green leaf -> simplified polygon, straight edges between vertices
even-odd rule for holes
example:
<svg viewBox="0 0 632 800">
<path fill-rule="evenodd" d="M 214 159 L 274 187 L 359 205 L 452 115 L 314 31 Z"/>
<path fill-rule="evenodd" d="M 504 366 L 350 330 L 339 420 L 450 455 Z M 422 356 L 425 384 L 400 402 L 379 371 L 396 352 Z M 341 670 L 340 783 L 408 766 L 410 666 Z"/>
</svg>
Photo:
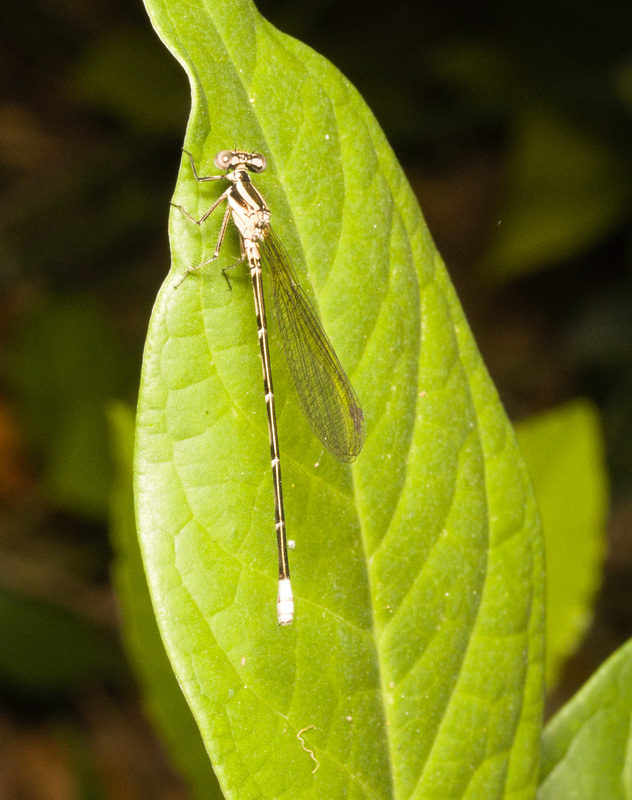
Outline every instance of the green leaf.
<svg viewBox="0 0 632 800">
<path fill-rule="evenodd" d="M 108 413 L 112 433 L 115 473 L 111 502 L 111 538 L 115 556 L 112 573 L 121 606 L 125 644 L 143 690 L 143 695 L 149 712 L 182 774 L 188 781 L 194 797 L 200 800 L 220 800 L 222 796 L 199 732 L 179 686 L 164 649 L 151 602 L 139 547 L 134 518 L 134 509 L 132 471 L 134 432 L 134 412 L 121 403 L 111 405 Z"/>
<path fill-rule="evenodd" d="M 557 680 L 564 661 L 576 648 L 592 618 L 595 595 L 600 585 L 605 548 L 605 525 L 608 501 L 607 478 L 604 460 L 604 446 L 598 410 L 586 400 L 577 400 L 521 423 L 516 430 L 519 445 L 532 480 L 543 523 L 547 568 L 547 598 L 546 609 L 547 652 L 546 669 L 547 685 L 550 689 Z"/>
<path fill-rule="evenodd" d="M 537 796 L 539 800 L 605 800 L 628 800 L 632 795 L 632 760 L 630 748 L 630 722 L 632 715 L 632 640 L 614 654 L 547 726 L 543 741 L 542 781 Z"/>
<path fill-rule="evenodd" d="M 219 210 L 199 229 L 176 210 L 170 219 L 174 269 L 159 293 L 148 333 L 138 410 L 135 482 L 138 529 L 149 582 L 165 647 L 205 740 L 224 793 L 229 798 L 357 798 L 439 797 L 529 798 L 535 791 L 542 697 L 543 571 L 539 524 L 530 485 L 513 436 L 412 193 L 377 124 L 352 86 L 325 59 L 266 23 L 249 2 L 154 2 L 148 5 L 156 29 L 190 75 L 194 104 L 186 141 L 203 175 L 213 173 L 212 156 L 232 145 L 265 153 L 269 169 L 255 180 L 272 211 L 272 220 L 362 401 L 367 422 L 365 449 L 352 467 L 335 462 L 314 439 L 293 398 L 278 349 L 272 351 L 289 536 L 297 542 L 291 556 L 297 617 L 291 627 L 276 623 L 277 565 L 268 439 L 255 320 L 247 268 L 231 271 L 232 292 L 218 271 L 239 257 L 233 229 L 218 261 L 193 274 L 174 290 L 175 277 L 212 256 L 223 211 Z M 196 184 L 184 159 L 175 201 L 199 218 L 222 190 L 216 183 Z"/>
</svg>

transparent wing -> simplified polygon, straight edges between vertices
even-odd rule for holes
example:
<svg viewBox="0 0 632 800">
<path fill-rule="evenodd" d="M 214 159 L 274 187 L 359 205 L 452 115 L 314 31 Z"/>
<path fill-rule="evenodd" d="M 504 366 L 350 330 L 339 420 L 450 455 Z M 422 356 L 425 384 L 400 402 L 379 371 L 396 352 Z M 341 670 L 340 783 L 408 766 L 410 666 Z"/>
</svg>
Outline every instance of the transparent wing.
<svg viewBox="0 0 632 800">
<path fill-rule="evenodd" d="M 270 279 L 274 312 L 282 345 L 302 410 L 316 435 L 327 449 L 340 461 L 350 462 L 356 459 L 362 448 L 365 436 L 364 416 L 357 397 L 322 327 L 310 302 L 298 283 L 287 253 L 281 242 L 270 228 L 260 246 L 261 257 Z"/>
</svg>

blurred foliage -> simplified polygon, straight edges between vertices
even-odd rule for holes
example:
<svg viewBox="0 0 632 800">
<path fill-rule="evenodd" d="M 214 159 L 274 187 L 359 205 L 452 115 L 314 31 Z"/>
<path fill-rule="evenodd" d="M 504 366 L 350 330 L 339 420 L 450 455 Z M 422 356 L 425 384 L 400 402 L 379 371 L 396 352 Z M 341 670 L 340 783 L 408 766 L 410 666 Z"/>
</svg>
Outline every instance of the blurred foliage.
<svg viewBox="0 0 632 800">
<path fill-rule="evenodd" d="M 77 100 L 96 113 L 110 115 L 138 136 L 158 138 L 169 135 L 178 130 L 187 114 L 189 105 L 187 94 L 183 91 L 181 70 L 173 59 L 165 59 L 164 51 L 155 38 L 149 38 L 143 29 L 123 28 L 106 32 L 79 64 L 70 87 Z"/>
<path fill-rule="evenodd" d="M 507 409 L 521 419 L 581 395 L 593 401 L 602 419 L 618 546 L 606 564 L 605 597 L 613 584 L 618 593 L 597 612 L 598 641 L 609 651 L 632 631 L 632 590 L 620 595 L 632 582 L 632 275 L 631 263 L 632 7 L 624 3 L 520 2 L 411 0 L 392 6 L 335 0 L 261 0 L 259 8 L 274 24 L 328 56 L 362 92 L 407 168 Z M 36 638 L 28 639 L 22 600 L 52 615 L 51 632 L 59 610 L 88 650 L 100 647 L 90 632 L 114 625 L 104 581 L 109 556 L 105 518 L 111 475 L 103 407 L 111 398 L 134 402 L 145 331 L 153 300 L 168 267 L 166 223 L 189 106 L 189 90 L 183 71 L 153 33 L 141 4 L 125 0 L 43 3 L 28 1 L 3 8 L 0 116 L 0 388 L 0 545 L 0 594 L 10 597 L 16 620 L 0 631 L 0 649 L 22 629 L 30 653 L 40 649 Z M 85 686 L 67 681 L 68 730 L 90 735 L 93 748 L 67 760 L 106 763 L 98 782 L 109 789 L 86 789 L 86 796 L 158 796 L 172 787 L 155 753 L 142 750 L 142 726 L 126 699 L 98 697 L 99 713 L 86 714 Z M 117 734 L 152 772 L 130 788 L 114 765 L 126 760 L 94 745 L 106 726 L 106 715 L 126 714 Z M 49 756 L 16 733 L 6 739 L 38 756 L 23 773 L 33 776 Z M 44 726 L 35 739 L 59 753 L 59 736 Z M 10 670 L 0 667 L 0 686 L 15 686 Z M 42 704 L 41 717 L 56 719 L 60 709 Z M 0 690 L 0 709 L 12 702 L 13 689 Z M 48 797 L 40 787 L 31 796 Z"/>
<path fill-rule="evenodd" d="M 579 255 L 588 247 L 614 233 L 627 220 L 632 196 L 632 173 L 627 168 L 627 162 L 608 142 L 589 131 L 570 125 L 552 109 L 541 110 L 531 105 L 516 116 L 514 135 L 506 157 L 506 197 L 493 245 L 485 255 L 482 266 L 493 279 L 506 281 L 522 273 L 527 273 Z"/>
<path fill-rule="evenodd" d="M 608 484 L 604 461 L 603 443 L 598 412 L 593 405 L 581 400 L 575 400 L 553 410 L 535 416 L 518 425 L 516 431 L 519 445 L 533 483 L 544 530 L 547 568 L 546 663 L 546 678 L 549 691 L 558 682 L 563 665 L 579 644 L 593 617 L 595 596 L 601 583 L 605 546 L 605 528 L 608 506 Z"/>
<path fill-rule="evenodd" d="M 104 411 L 105 403 L 113 397 L 120 396 L 131 382 L 129 366 L 122 357 L 121 347 L 111 320 L 106 311 L 93 298 L 65 296 L 58 298 L 49 298 L 44 306 L 21 318 L 12 346 L 10 367 L 7 377 L 22 412 L 24 424 L 35 452 L 40 458 L 41 487 L 46 499 L 55 507 L 95 520 L 105 519 L 109 502 L 111 471 L 107 448 L 107 429 Z"/>
<path fill-rule="evenodd" d="M 101 629 L 78 616 L 28 598 L 2 593 L 0 597 L 0 640 L 4 644 L 0 650 L 0 684 L 3 690 L 22 696 L 31 701 L 52 695 L 58 697 L 95 682 L 118 683 L 128 675 L 119 645 L 109 631 Z"/>
</svg>

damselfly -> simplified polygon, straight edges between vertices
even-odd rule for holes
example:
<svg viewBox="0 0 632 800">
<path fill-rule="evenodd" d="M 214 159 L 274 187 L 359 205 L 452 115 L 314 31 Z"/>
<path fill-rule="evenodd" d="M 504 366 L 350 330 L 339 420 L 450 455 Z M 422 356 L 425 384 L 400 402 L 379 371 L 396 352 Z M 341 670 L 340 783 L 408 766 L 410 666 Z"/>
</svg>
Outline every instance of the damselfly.
<svg viewBox="0 0 632 800">
<path fill-rule="evenodd" d="M 289 569 L 279 450 L 262 278 L 262 263 L 270 279 L 273 307 L 281 342 L 302 409 L 314 432 L 326 448 L 340 461 L 350 462 L 356 459 L 363 445 L 365 435 L 364 416 L 356 395 L 307 297 L 299 285 L 287 252 L 270 226 L 270 211 L 263 197 L 252 183 L 249 173 L 262 173 L 266 167 L 265 156 L 255 153 L 226 150 L 218 153 L 214 160 L 217 168 L 226 172 L 220 175 L 199 176 L 192 155 L 186 150 L 194 177 L 199 182 L 227 180 L 230 185 L 198 220 L 181 206 L 175 206 L 197 225 L 202 225 L 222 201 L 226 200 L 227 205 L 212 258 L 197 266 L 190 267 L 174 286 L 179 286 L 187 275 L 218 258 L 231 216 L 239 234 L 241 258 L 233 266 L 247 260 L 253 287 L 267 411 L 275 503 L 275 515 L 279 568 L 279 583 L 277 610 L 279 624 L 291 624 L 294 608 Z"/>
</svg>

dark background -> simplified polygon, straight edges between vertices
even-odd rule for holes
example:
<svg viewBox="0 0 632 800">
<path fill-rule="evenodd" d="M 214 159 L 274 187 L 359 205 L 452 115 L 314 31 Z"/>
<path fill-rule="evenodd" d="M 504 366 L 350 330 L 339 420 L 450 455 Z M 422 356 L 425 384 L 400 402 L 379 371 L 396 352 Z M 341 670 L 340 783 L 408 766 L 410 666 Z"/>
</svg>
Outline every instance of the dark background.
<svg viewBox="0 0 632 800">
<path fill-rule="evenodd" d="M 0 658 L 0 795 L 8 800 L 186 797 L 141 711 L 133 680 L 120 650 L 116 606 L 109 581 L 108 505 L 111 471 L 104 405 L 112 399 L 135 402 L 144 336 L 154 296 L 170 265 L 166 224 L 189 107 L 189 89 L 183 73 L 156 37 L 141 5 L 130 0 L 27 0 L 3 5 L 0 21 Z M 258 8 L 273 23 L 330 58 L 360 90 L 378 118 L 408 174 L 461 299 L 486 362 L 512 420 L 522 419 L 581 395 L 594 401 L 601 414 L 611 488 L 608 559 L 594 623 L 551 703 L 563 702 L 632 631 L 632 314 L 631 226 L 632 190 L 632 9 L 628 2 L 424 2 L 263 1 Z M 542 227 L 543 241 L 555 241 L 569 208 L 588 223 L 574 226 L 562 247 L 542 247 L 532 257 L 492 259 L 508 207 L 521 211 L 518 195 L 552 210 Z M 528 131 L 539 131 L 527 153 L 523 144 Z M 523 158 L 522 184 L 515 181 L 515 163 Z M 555 120 L 554 138 L 538 121 Z"/>
</svg>

